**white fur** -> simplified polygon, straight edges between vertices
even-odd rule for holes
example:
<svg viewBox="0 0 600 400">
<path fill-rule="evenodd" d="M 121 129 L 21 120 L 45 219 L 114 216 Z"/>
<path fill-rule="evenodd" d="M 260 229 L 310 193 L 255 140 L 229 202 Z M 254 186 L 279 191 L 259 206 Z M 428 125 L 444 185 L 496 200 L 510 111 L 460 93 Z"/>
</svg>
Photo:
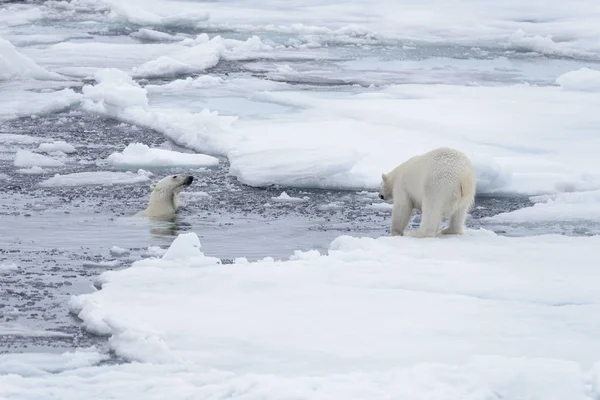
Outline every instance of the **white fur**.
<svg viewBox="0 0 600 400">
<path fill-rule="evenodd" d="M 157 182 L 154 186 L 146 209 L 137 214 L 140 215 L 150 217 L 162 217 L 174 215 L 178 209 L 178 196 L 183 187 L 190 186 L 192 177 L 184 174 L 178 175 L 171 175 L 164 178 Z"/>
<path fill-rule="evenodd" d="M 386 174 L 382 174 L 382 180 L 380 190 L 380 197 L 385 200 L 393 200 L 393 206 L 391 228 L 391 234 L 402 236 L 411 216 L 413 207 L 422 211 L 421 222 L 418 230 L 413 232 L 407 232 L 407 235 L 419 237 L 432 237 L 437 236 L 440 225 L 444 217 L 450 218 L 450 225 L 441 234 L 463 234 L 466 217 L 474 201 L 476 186 L 476 175 L 472 164 L 466 155 L 459 151 L 448 148 L 439 148 L 411 158 Z"/>
</svg>

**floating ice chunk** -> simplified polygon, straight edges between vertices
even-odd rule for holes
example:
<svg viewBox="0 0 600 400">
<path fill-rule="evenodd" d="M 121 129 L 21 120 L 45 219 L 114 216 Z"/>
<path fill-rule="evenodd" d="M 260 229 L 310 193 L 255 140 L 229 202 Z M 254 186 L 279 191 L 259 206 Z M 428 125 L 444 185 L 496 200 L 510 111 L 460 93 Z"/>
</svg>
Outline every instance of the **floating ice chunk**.
<svg viewBox="0 0 600 400">
<path fill-rule="evenodd" d="M 14 263 L 3 263 L 1 264 L 0 265 L 0 274 L 8 274 L 18 270 L 18 266 Z"/>
<path fill-rule="evenodd" d="M 72 145 L 64 141 L 60 140 L 59 141 L 55 141 L 51 143 L 41 143 L 38 148 L 38 150 L 47 153 L 60 152 L 68 154 L 75 153 L 77 149 Z"/>
<path fill-rule="evenodd" d="M 38 166 L 34 166 L 34 167 L 23 169 L 19 169 L 15 171 L 20 174 L 31 175 L 43 174 L 48 173 L 48 171 Z"/>
<path fill-rule="evenodd" d="M 82 95 L 73 91 L 72 89 L 65 89 L 49 92 L 32 92 L 21 88 L 7 87 L 0 89 L 3 95 L 0 98 L 0 120 L 28 116 L 33 118 L 41 115 L 68 109 L 81 101 Z M 40 139 L 37 143 L 46 141 L 49 139 Z M 25 136 L 23 135 L 8 135 L 11 136 Z"/>
<path fill-rule="evenodd" d="M 113 260 L 109 261 L 85 261 L 83 264 L 84 267 L 93 267 L 108 268 L 112 268 L 117 267 L 121 264 L 121 260 Z"/>
<path fill-rule="evenodd" d="M 577 221 L 584 222 L 594 220 L 600 221 L 600 190 L 569 193 L 561 193 L 550 195 L 532 197 L 531 200 L 537 203 L 532 206 L 505 213 L 501 213 L 490 217 L 483 218 L 481 222 L 504 223 L 511 223 L 515 222 L 528 223 L 553 222 L 562 221 L 576 222 Z"/>
<path fill-rule="evenodd" d="M 515 33 L 511 35 L 506 46 L 507 49 L 514 50 L 520 52 L 535 52 L 547 55 L 574 56 L 581 53 L 569 47 L 562 43 L 555 42 L 550 35 L 545 36 L 539 35 L 527 35 L 522 29 L 518 29 Z"/>
<path fill-rule="evenodd" d="M 271 46 L 263 44 L 259 37 L 254 36 L 244 41 L 232 39 L 227 39 L 217 36 L 211 39 L 205 34 L 201 34 L 195 39 L 187 39 L 182 42 L 179 50 L 147 62 L 137 67 L 133 68 L 132 73 L 134 77 L 151 77 L 172 76 L 204 71 L 217 65 L 221 59 L 232 60 L 239 60 L 254 57 L 253 52 L 273 50 Z"/>
<path fill-rule="evenodd" d="M 164 149 L 153 148 L 141 143 L 131 143 L 121 152 L 115 152 L 108 157 L 107 161 L 117 166 L 124 167 L 144 167 L 189 166 L 213 166 L 219 163 L 218 159 L 214 157 L 202 154 L 183 153 Z"/>
<path fill-rule="evenodd" d="M 16 154 L 14 161 L 14 165 L 18 167 L 59 167 L 65 165 L 62 161 L 40 154 L 25 150 L 19 149 Z"/>
<path fill-rule="evenodd" d="M 556 82 L 564 89 L 568 90 L 583 91 L 596 92 L 600 91 L 600 71 L 589 68 L 581 68 L 581 69 L 563 74 L 556 79 Z"/>
<path fill-rule="evenodd" d="M 376 210 L 385 211 L 391 211 L 393 208 L 393 204 L 389 203 L 381 202 L 377 203 L 372 203 L 368 205 L 367 204 L 367 208 Z"/>
<path fill-rule="evenodd" d="M 45 187 L 76 186 L 99 185 L 133 184 L 142 182 L 146 182 L 150 180 L 150 175 L 147 171 L 139 170 L 136 174 L 129 171 L 123 172 L 101 171 L 75 173 L 62 175 L 57 174 L 53 177 L 39 183 L 40 186 Z"/>
<path fill-rule="evenodd" d="M 185 39 L 185 36 L 177 35 L 172 35 L 167 33 L 145 28 L 141 28 L 136 32 L 131 33 L 130 36 L 143 40 L 148 41 L 158 41 L 162 42 L 179 41 Z"/>
<path fill-rule="evenodd" d="M 292 197 L 288 195 L 284 190 L 279 196 L 275 197 L 271 197 L 272 200 L 276 202 L 289 203 L 303 202 L 307 201 L 308 197 L 301 198 L 297 197 Z"/>
<path fill-rule="evenodd" d="M 145 89 L 150 93 L 159 92 L 157 93 L 166 92 L 177 92 L 189 88 L 201 88 L 210 87 L 222 84 L 224 81 L 221 77 L 208 75 L 203 75 L 195 78 L 189 77 L 185 79 L 178 79 L 162 85 L 154 85 L 150 84 L 145 86 Z"/>
<path fill-rule="evenodd" d="M 114 2 L 110 1 L 110 12 L 107 16 L 112 20 L 129 22 L 133 24 L 183 28 L 184 27 L 193 28 L 197 27 L 200 22 L 206 21 L 210 16 L 207 12 L 195 10 L 189 10 L 185 13 L 171 14 L 164 15 L 164 12 L 155 12 L 149 8 L 144 4 L 137 5 L 126 2 Z"/>
<path fill-rule="evenodd" d="M 129 251 L 125 249 L 121 248 L 117 246 L 113 246 L 109 251 L 111 255 L 116 256 L 123 256 L 129 254 Z"/>
<path fill-rule="evenodd" d="M 0 81 L 12 79 L 29 78 L 44 80 L 61 80 L 65 78 L 58 74 L 50 72 L 36 64 L 33 60 L 17 51 L 17 49 L 8 41 L 0 37 Z"/>
</svg>

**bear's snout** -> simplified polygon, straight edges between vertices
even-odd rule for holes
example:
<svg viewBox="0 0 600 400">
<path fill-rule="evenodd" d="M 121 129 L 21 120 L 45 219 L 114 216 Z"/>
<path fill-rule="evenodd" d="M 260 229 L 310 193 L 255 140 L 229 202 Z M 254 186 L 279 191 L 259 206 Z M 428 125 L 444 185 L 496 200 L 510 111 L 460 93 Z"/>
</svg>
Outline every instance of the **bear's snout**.
<svg viewBox="0 0 600 400">
<path fill-rule="evenodd" d="M 380 192 L 379 197 L 381 200 L 385 200 L 383 195 L 382 195 Z"/>
<path fill-rule="evenodd" d="M 187 177 L 184 183 L 184 185 L 188 186 L 191 185 L 194 179 L 191 175 Z"/>
</svg>

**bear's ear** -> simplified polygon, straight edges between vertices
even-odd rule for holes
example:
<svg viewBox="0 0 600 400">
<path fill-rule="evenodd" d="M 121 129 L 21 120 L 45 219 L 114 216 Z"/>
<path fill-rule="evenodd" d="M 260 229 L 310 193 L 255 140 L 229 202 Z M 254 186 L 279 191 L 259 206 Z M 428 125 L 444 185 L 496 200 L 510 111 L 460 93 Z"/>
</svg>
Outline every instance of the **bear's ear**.
<svg viewBox="0 0 600 400">
<path fill-rule="evenodd" d="M 383 182 L 387 182 L 387 175 L 384 173 L 382 173 L 381 177 L 383 181 Z"/>
</svg>

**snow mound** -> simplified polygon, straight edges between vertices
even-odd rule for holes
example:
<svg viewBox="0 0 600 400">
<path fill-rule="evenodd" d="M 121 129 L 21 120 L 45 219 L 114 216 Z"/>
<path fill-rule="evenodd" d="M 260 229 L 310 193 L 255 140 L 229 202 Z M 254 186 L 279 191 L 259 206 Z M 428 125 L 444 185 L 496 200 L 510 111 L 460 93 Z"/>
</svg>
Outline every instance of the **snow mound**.
<svg viewBox="0 0 600 400">
<path fill-rule="evenodd" d="M 97 107 L 102 107 L 107 113 L 118 112 L 129 107 L 140 107 L 147 110 L 148 104 L 148 100 L 146 96 L 146 91 L 142 88 L 128 75 L 122 71 L 113 68 L 96 71 L 95 79 L 99 84 L 94 86 L 87 85 L 83 87 L 82 91 L 85 98 L 93 102 L 97 103 Z"/>
<path fill-rule="evenodd" d="M 82 172 L 62 175 L 58 174 L 39 183 L 41 187 L 57 187 L 103 185 L 132 184 L 149 181 L 152 174 L 143 170 L 139 170 L 136 174 L 129 171 L 123 172 L 102 171 L 86 172 Z"/>
<path fill-rule="evenodd" d="M 153 148 L 141 143 L 131 143 L 121 152 L 114 152 L 106 160 L 116 166 L 125 167 L 155 167 L 178 166 L 192 166 L 196 167 L 217 165 L 219 162 L 217 158 L 202 154 L 194 154 L 184 153 L 163 149 Z"/>
<path fill-rule="evenodd" d="M 172 261 L 178 260 L 193 259 L 197 258 L 204 262 L 204 256 L 200 249 L 201 245 L 199 239 L 195 233 L 187 233 L 185 234 L 180 234 L 174 241 L 162 257 L 163 260 Z"/>
<path fill-rule="evenodd" d="M 22 54 L 7 40 L 0 37 L 0 81 L 28 78 L 43 80 L 63 80 L 65 78 L 58 74 L 50 72 L 39 66 L 30 58 Z"/>
<path fill-rule="evenodd" d="M 65 165 L 62 161 L 40 154 L 25 150 L 21 149 L 17 151 L 13 164 L 17 167 L 59 167 Z"/>
<path fill-rule="evenodd" d="M 589 68 L 582 68 L 578 70 L 565 73 L 558 77 L 556 81 L 563 89 L 579 91 L 600 92 L 600 71 Z"/>
<path fill-rule="evenodd" d="M 541 357 L 566 365 L 590 365 L 597 361 L 600 345 L 597 340 L 596 305 L 600 300 L 596 282 L 600 277 L 594 250 L 600 243 L 600 236 L 575 238 L 555 235 L 515 238 L 496 236 L 491 231 L 468 231 L 465 236 L 421 240 L 407 237 L 356 238 L 342 235 L 332 242 L 326 256 L 315 252 L 296 253 L 289 261 L 268 260 L 226 265 L 201 253 L 199 241 L 194 232 L 179 236 L 162 259 L 144 259 L 123 270 L 106 272 L 101 275 L 102 290 L 72 298 L 71 311 L 83 319 L 86 329 L 111 335 L 110 347 L 120 356 L 133 360 L 163 364 L 178 363 L 235 372 L 284 376 L 309 374 L 335 376 L 370 371 L 390 371 L 400 366 L 413 367 L 427 363 L 457 364 L 480 355 L 505 358 L 519 357 L 524 366 Z M 504 374 L 489 370 L 500 380 Z"/>
<path fill-rule="evenodd" d="M 68 154 L 75 153 L 77 149 L 72 145 L 64 141 L 60 140 L 58 141 L 54 141 L 50 143 L 41 143 L 37 149 L 42 152 L 49 153 L 60 152 Z"/>
</svg>

